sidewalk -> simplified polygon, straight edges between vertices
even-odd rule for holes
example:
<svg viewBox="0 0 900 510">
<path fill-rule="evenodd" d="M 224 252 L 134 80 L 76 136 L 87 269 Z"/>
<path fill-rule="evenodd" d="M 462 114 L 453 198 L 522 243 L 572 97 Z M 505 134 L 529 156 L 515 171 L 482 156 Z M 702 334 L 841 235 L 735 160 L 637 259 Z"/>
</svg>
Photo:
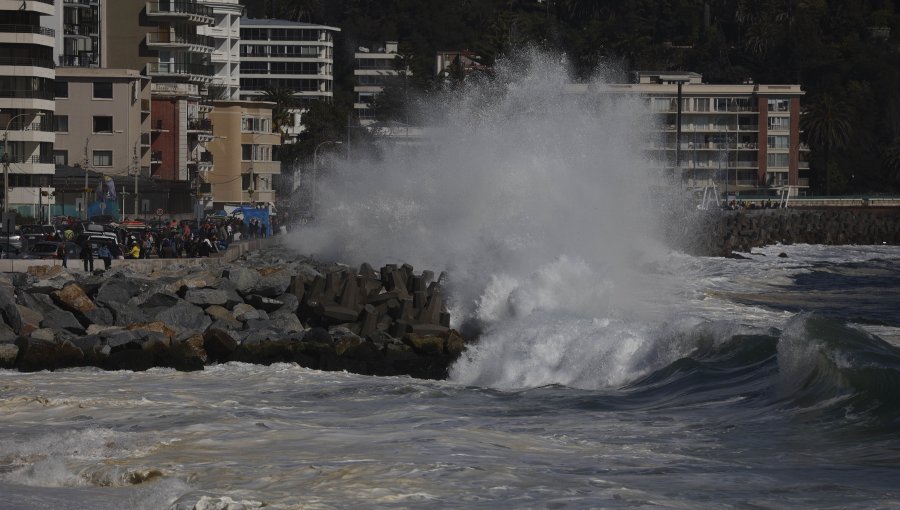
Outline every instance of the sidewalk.
<svg viewBox="0 0 900 510">
<path fill-rule="evenodd" d="M 231 262 L 248 252 L 265 248 L 281 242 L 278 236 L 233 242 L 224 253 L 211 254 L 210 257 L 196 258 L 179 258 L 121 259 L 112 260 L 111 269 L 124 266 L 135 272 L 146 273 L 175 264 L 189 267 L 223 265 Z M 61 260 L 57 259 L 40 260 L 36 259 L 0 259 L 0 272 L 27 272 L 28 267 L 39 266 L 61 266 Z M 83 273 L 83 261 L 79 258 L 72 258 L 67 261 L 69 271 Z M 103 261 L 99 259 L 94 259 L 94 269 L 103 269 Z"/>
</svg>

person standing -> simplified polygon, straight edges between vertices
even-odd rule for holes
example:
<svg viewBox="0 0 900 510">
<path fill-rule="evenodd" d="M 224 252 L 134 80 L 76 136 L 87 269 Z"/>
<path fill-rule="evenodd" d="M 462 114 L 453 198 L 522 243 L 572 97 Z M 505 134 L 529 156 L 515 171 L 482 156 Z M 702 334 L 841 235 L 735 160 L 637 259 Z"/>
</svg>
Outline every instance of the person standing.
<svg viewBox="0 0 900 510">
<path fill-rule="evenodd" d="M 67 253 L 66 248 L 64 243 L 57 244 L 58 245 L 56 254 L 57 258 L 61 259 L 62 263 L 62 267 L 67 267 Z"/>
<path fill-rule="evenodd" d="M 94 259 L 92 246 L 89 242 L 85 241 L 81 248 L 81 257 L 83 261 L 84 271 L 89 272 L 87 271 L 93 272 L 94 268 Z"/>
<path fill-rule="evenodd" d="M 103 260 L 104 266 L 104 270 L 108 270 L 111 265 L 111 253 L 109 249 L 106 244 L 101 244 L 98 249 L 98 257 Z"/>
</svg>

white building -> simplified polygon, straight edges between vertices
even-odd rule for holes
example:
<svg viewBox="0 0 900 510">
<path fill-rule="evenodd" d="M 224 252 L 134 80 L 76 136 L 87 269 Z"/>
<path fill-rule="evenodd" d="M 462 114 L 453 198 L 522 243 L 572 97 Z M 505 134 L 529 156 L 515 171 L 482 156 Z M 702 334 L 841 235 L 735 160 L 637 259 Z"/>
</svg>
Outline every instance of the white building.
<svg viewBox="0 0 900 510">
<path fill-rule="evenodd" d="M 376 96 L 382 92 L 389 81 L 404 74 L 409 75 L 410 71 L 407 66 L 402 66 L 398 59 L 398 43 L 394 41 L 388 41 L 380 48 L 368 48 L 362 47 L 354 54 L 355 64 L 354 74 L 356 79 L 354 90 L 356 97 L 354 105 L 354 110 L 361 125 L 367 125 L 375 121 L 375 112 L 372 106 Z"/>
<path fill-rule="evenodd" d="M 4 128 L 2 145 L 5 174 L 8 178 L 8 187 L 3 193 L 9 195 L 9 204 L 3 204 L 30 216 L 41 198 L 41 191 L 47 191 L 54 170 L 52 149 L 55 138 L 52 122 L 54 109 L 54 78 L 55 30 L 42 26 L 42 18 L 53 15 L 56 9 L 53 3 L 31 0 L 0 0 L 0 24 L 5 27 L 0 33 L 0 127 Z"/>
<path fill-rule="evenodd" d="M 202 3 L 212 9 L 214 18 L 214 24 L 198 26 L 197 33 L 212 38 L 213 50 L 210 56 L 210 61 L 213 68 L 213 75 L 212 82 L 208 85 L 210 100 L 235 100 L 239 98 L 240 78 L 240 22 L 244 7 L 236 0 L 203 0 Z"/>
<path fill-rule="evenodd" d="M 102 0 L 64 0 L 56 2 L 54 15 L 48 18 L 46 26 L 52 27 L 56 32 L 56 64 L 61 67 L 100 67 L 100 52 Z"/>
</svg>

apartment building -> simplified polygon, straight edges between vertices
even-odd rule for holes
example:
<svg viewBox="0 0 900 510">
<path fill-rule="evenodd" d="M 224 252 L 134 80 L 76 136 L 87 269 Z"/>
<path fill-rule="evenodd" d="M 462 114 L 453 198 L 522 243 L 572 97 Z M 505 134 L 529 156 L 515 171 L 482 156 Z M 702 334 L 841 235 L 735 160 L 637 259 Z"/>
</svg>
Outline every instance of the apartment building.
<svg viewBox="0 0 900 510">
<path fill-rule="evenodd" d="M 56 10 L 54 16 L 50 17 L 48 25 L 56 30 L 56 61 L 58 67 L 100 67 L 100 50 L 101 28 L 100 21 L 102 9 L 101 2 L 110 0 L 60 0 L 56 2 Z"/>
<path fill-rule="evenodd" d="M 268 89 L 289 89 L 300 107 L 292 111 L 283 131 L 290 139 L 303 131 L 301 116 L 303 103 L 311 101 L 331 101 L 333 97 L 333 39 L 339 28 L 321 25 L 274 19 L 258 19 L 242 18 L 240 27 L 240 98 L 246 100 L 263 100 Z"/>
<path fill-rule="evenodd" d="M 160 180 L 184 182 L 186 193 L 196 173 L 197 152 L 203 152 L 202 144 L 211 136 L 211 126 L 206 116 L 211 107 L 201 101 L 205 97 L 206 89 L 213 79 L 213 67 L 210 60 L 214 47 L 214 38 L 197 32 L 201 27 L 214 25 L 215 21 L 214 9 L 196 0 L 123 0 L 104 2 L 101 20 L 104 36 L 101 40 L 101 57 L 104 67 L 119 68 L 136 68 L 151 79 L 151 143 L 150 176 Z"/>
<path fill-rule="evenodd" d="M 239 100 L 240 76 L 240 22 L 244 9 L 238 0 L 203 0 L 202 3 L 212 9 L 214 21 L 212 25 L 200 25 L 197 30 L 198 34 L 212 39 L 213 50 L 210 56 L 210 63 L 212 67 L 212 80 L 208 87 L 208 97 L 213 100 Z"/>
<path fill-rule="evenodd" d="M 633 75 L 633 83 L 597 85 L 578 84 L 569 87 L 569 92 L 640 96 L 659 120 L 649 135 L 648 152 L 661 174 L 696 187 L 715 185 L 723 193 L 751 192 L 767 188 L 790 188 L 792 193 L 808 185 L 808 163 L 804 162 L 806 149 L 800 142 L 799 132 L 800 99 L 804 93 L 798 85 L 769 85 L 752 83 L 729 85 L 703 83 L 701 74 L 693 73 L 638 72 Z"/>
<path fill-rule="evenodd" d="M 55 14 L 54 1 L 24 0 L 0 0 L 0 23 L 4 28 L 0 33 L 0 124 L 3 128 L 2 158 L 6 183 L 3 195 L 9 202 L 3 204 L 4 210 L 19 210 L 22 214 L 32 215 L 43 196 L 41 192 L 53 192 L 49 189 L 54 171 L 52 149 L 55 138 L 52 123 L 54 108 L 53 92 L 55 73 L 54 67 L 55 29 L 43 27 L 42 19 Z"/>
<path fill-rule="evenodd" d="M 355 66 L 354 71 L 356 82 L 354 89 L 356 96 L 354 104 L 354 111 L 360 124 L 367 125 L 375 122 L 375 112 L 373 105 L 376 96 L 384 91 L 385 86 L 393 80 L 411 74 L 407 66 L 403 66 L 399 59 L 397 41 L 387 41 L 383 46 L 372 48 L 360 47 L 354 55 Z"/>
<path fill-rule="evenodd" d="M 207 146 L 216 163 L 215 168 L 203 174 L 203 181 L 199 186 L 200 196 L 206 208 L 220 209 L 223 205 L 250 204 L 259 207 L 270 207 L 277 200 L 273 185 L 280 172 L 280 162 L 273 160 L 273 147 L 281 143 L 280 135 L 272 131 L 272 103 L 261 101 L 214 101 L 210 117 L 214 127 L 213 138 Z"/>
<path fill-rule="evenodd" d="M 114 178 L 135 177 L 143 171 L 148 173 L 150 165 L 150 106 L 151 102 L 150 79 L 135 70 L 119 69 L 70 67 L 57 69 L 55 93 L 56 109 L 54 120 L 56 139 L 53 154 L 55 164 L 61 167 L 78 167 L 82 169 L 89 188 L 96 188 L 99 179 L 106 177 Z M 66 188 L 67 194 L 59 193 L 58 200 L 65 210 L 74 211 L 86 218 L 100 213 L 118 215 L 119 202 L 105 203 L 105 197 L 98 200 L 96 194 L 84 192 L 79 195 L 76 190 L 86 188 L 83 182 L 59 181 L 60 186 Z M 133 195 L 136 204 L 139 197 Z"/>
</svg>

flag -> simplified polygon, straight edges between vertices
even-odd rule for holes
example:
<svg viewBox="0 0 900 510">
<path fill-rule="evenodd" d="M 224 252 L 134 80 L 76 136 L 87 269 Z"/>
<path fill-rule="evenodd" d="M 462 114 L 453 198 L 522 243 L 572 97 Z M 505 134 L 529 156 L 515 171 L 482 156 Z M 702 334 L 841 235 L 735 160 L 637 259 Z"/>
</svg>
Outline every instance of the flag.
<svg viewBox="0 0 900 510">
<path fill-rule="evenodd" d="M 109 176 L 106 176 L 107 193 L 106 195 L 108 200 L 116 200 L 117 196 L 116 194 L 116 190 L 113 178 Z"/>
</svg>

